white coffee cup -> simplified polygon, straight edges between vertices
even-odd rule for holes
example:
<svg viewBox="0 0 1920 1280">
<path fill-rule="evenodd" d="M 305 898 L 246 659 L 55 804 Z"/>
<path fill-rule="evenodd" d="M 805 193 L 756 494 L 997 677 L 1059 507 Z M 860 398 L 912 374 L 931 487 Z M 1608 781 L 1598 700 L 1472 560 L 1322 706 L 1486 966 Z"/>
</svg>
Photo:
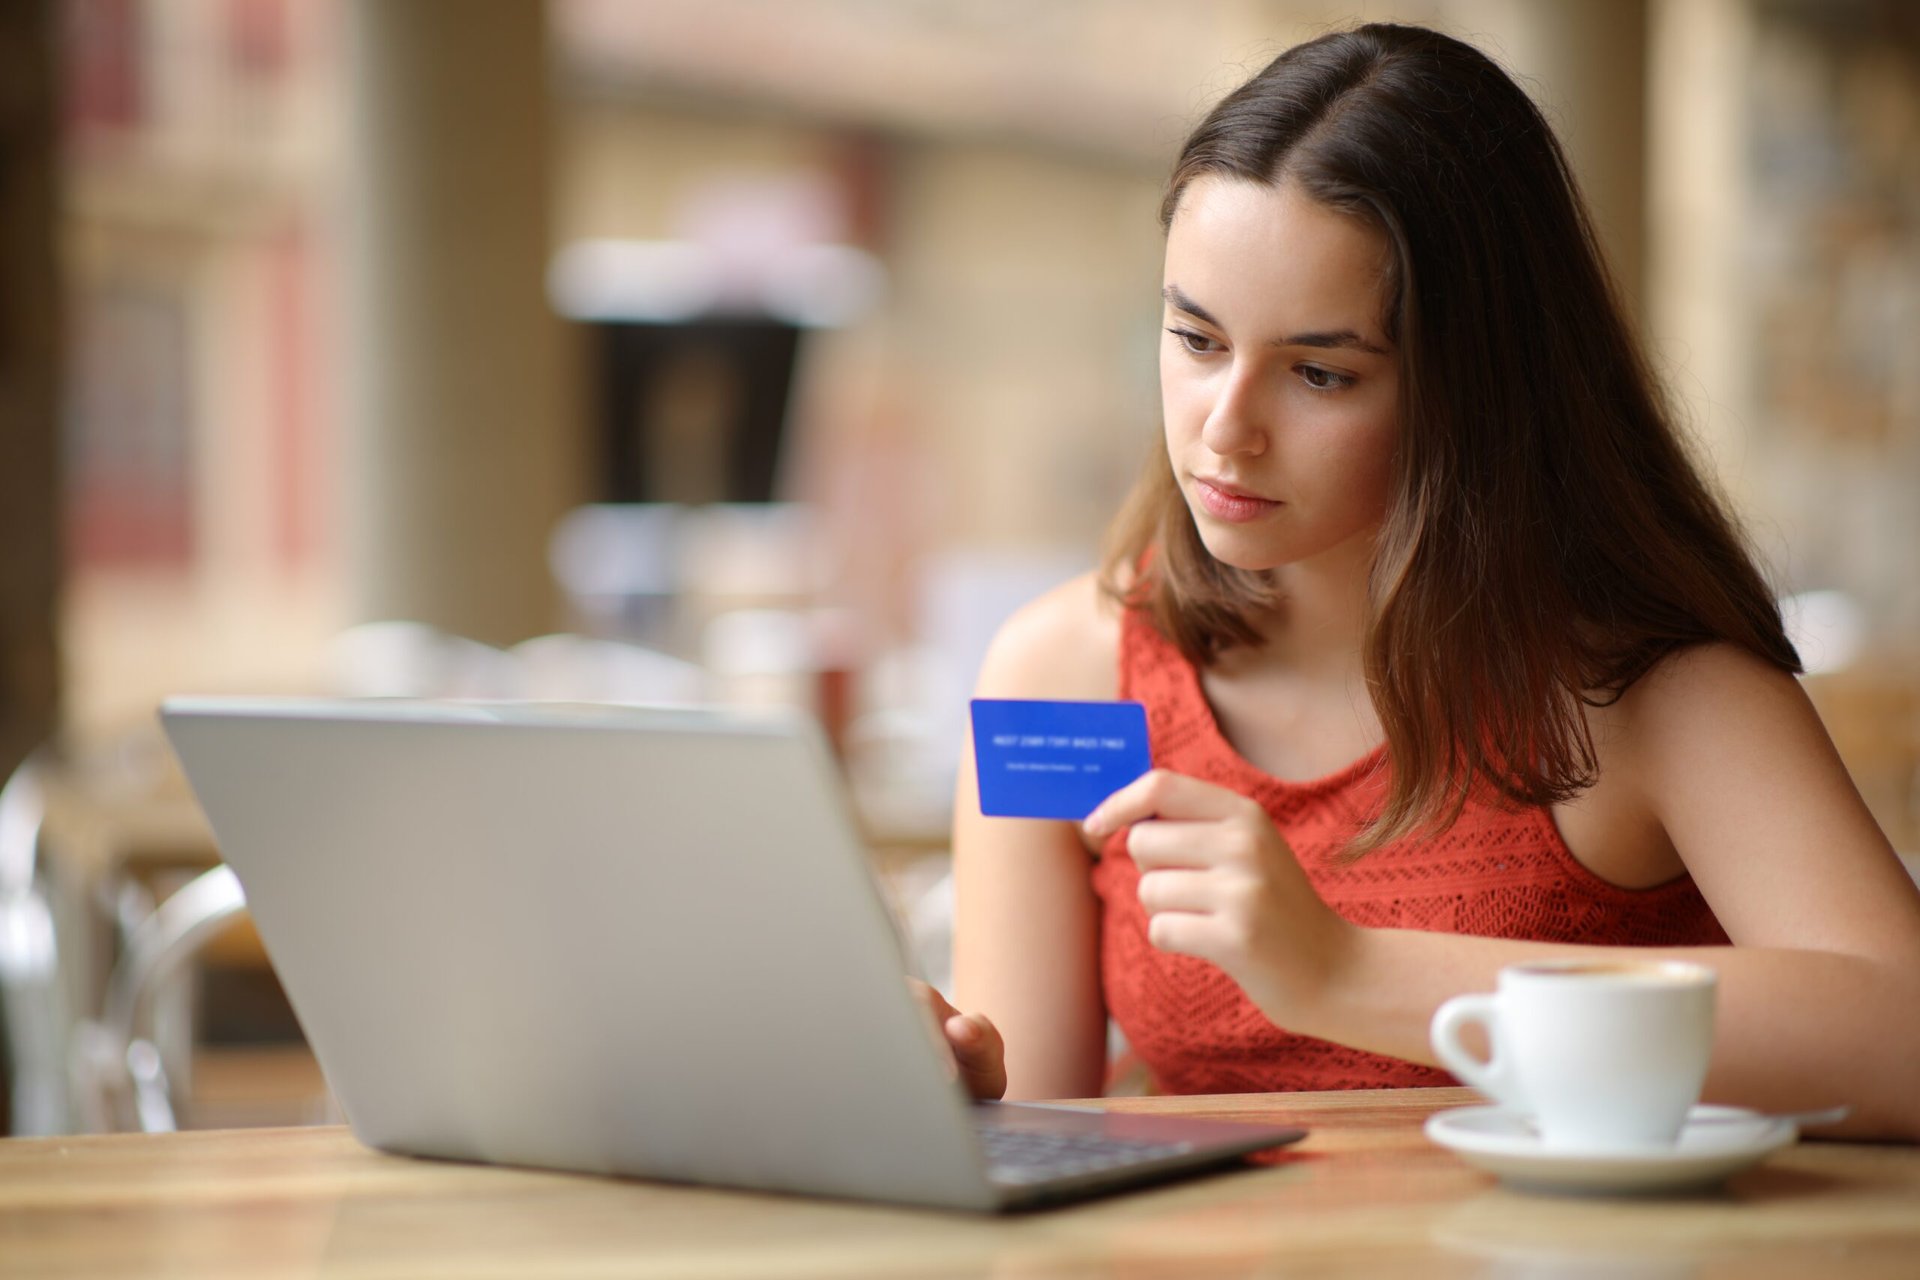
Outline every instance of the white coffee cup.
<svg viewBox="0 0 1920 1280">
<path fill-rule="evenodd" d="M 1613 1151 L 1666 1147 L 1675 1143 L 1703 1087 L 1711 1051 L 1716 981 L 1715 971 L 1691 962 L 1620 959 L 1553 960 L 1512 965 L 1500 970 L 1497 994 L 1456 996 L 1438 1007 L 1429 1032 L 1434 1051 L 1449 1071 L 1505 1107 L 1533 1116 L 1544 1146 L 1584 1151 Z M 1460 1035 L 1470 1024 L 1484 1025 L 1491 1045 L 1491 1057 L 1483 1062 L 1465 1049 Z"/>
</svg>

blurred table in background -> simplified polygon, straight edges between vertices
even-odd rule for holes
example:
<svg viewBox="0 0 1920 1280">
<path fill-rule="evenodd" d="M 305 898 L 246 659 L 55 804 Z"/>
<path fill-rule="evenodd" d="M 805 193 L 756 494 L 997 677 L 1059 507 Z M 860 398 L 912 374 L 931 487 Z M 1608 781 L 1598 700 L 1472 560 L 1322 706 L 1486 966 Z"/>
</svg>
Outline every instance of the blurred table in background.
<svg viewBox="0 0 1920 1280">
<path fill-rule="evenodd" d="M 1920 856 L 1920 653 L 1909 663 L 1892 661 L 1864 662 L 1842 670 L 1805 677 L 1803 682 L 1857 787 L 1897 850 L 1910 858 Z"/>
</svg>

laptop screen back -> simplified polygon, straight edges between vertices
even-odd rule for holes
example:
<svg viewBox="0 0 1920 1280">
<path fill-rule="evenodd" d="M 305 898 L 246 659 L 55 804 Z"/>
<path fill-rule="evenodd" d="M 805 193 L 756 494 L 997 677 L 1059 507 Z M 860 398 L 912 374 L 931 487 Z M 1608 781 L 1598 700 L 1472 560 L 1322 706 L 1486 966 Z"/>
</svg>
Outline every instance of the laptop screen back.
<svg viewBox="0 0 1920 1280">
<path fill-rule="evenodd" d="M 869 874 L 818 732 L 808 722 L 709 711 L 184 699 L 165 705 L 162 717 L 321 1065 L 361 1140 L 393 1151 L 877 1199 L 988 1206 L 960 1093 L 903 981 L 901 950 Z"/>
</svg>

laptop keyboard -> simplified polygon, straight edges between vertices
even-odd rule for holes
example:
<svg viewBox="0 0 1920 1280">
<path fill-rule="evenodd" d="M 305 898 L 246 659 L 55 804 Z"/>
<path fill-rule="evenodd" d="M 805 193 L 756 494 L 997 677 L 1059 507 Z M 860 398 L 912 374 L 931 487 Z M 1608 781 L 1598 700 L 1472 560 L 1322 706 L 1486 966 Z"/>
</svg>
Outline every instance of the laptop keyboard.
<svg viewBox="0 0 1920 1280">
<path fill-rule="evenodd" d="M 1083 1134 L 1059 1133 L 1001 1126 L 977 1119 L 975 1128 L 988 1163 L 988 1176 L 993 1182 L 1009 1184 L 1031 1184 L 1072 1177 L 1183 1154 L 1192 1150 L 1191 1143 L 1156 1143 Z"/>
</svg>

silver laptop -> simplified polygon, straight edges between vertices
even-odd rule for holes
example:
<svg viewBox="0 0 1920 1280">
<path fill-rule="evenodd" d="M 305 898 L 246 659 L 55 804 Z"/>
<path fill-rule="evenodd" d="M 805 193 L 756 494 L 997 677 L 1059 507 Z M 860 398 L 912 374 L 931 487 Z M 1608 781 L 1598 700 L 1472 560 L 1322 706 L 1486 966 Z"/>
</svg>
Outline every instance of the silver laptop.
<svg viewBox="0 0 1920 1280">
<path fill-rule="evenodd" d="M 398 1153 L 975 1210 L 1019 1208 L 1187 1173 L 1300 1138 L 1301 1130 L 966 1100 L 928 1018 L 906 988 L 904 953 L 852 825 L 830 755 L 811 720 L 710 710 L 183 698 L 165 703 L 161 717 L 320 1064 L 360 1141 Z"/>
</svg>

